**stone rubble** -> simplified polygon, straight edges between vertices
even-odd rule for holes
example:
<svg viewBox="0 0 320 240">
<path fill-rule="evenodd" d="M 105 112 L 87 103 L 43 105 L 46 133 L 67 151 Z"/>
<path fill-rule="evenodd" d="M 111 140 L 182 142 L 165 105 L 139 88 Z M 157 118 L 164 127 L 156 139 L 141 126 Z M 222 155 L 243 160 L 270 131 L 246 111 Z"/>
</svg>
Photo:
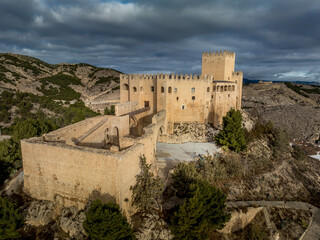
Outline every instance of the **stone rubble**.
<svg viewBox="0 0 320 240">
<path fill-rule="evenodd" d="M 166 135 L 160 136 L 159 141 L 159 142 L 168 143 L 176 143 L 197 142 L 208 142 L 213 141 L 214 136 L 218 133 L 218 130 L 213 128 L 211 125 L 207 124 L 203 124 L 195 122 L 191 123 L 175 123 L 174 126 L 174 133 L 171 135 Z"/>
</svg>

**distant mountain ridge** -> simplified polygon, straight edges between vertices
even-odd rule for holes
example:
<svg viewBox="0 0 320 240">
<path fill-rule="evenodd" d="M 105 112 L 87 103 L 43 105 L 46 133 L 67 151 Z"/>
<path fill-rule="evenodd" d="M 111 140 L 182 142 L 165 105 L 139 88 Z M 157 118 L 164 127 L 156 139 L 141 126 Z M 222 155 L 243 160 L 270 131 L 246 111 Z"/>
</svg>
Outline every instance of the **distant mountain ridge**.
<svg viewBox="0 0 320 240">
<path fill-rule="evenodd" d="M 320 86 L 320 83 L 319 82 L 303 81 L 281 81 L 265 80 L 255 80 L 244 78 L 243 81 L 244 84 L 246 84 L 259 83 L 260 81 L 265 82 L 269 82 L 271 81 L 276 83 L 277 82 L 279 83 L 284 82 L 290 82 L 298 84 L 315 85 Z"/>
<path fill-rule="evenodd" d="M 8 53 L 0 53 L 0 90 L 4 89 L 8 90 L 33 93 L 39 95 L 46 95 L 50 96 L 54 99 L 65 100 L 70 100 L 80 98 L 85 99 L 91 96 L 119 86 L 119 77 L 120 73 L 118 70 L 96 67 L 86 63 L 72 64 L 61 63 L 59 64 L 49 64 L 39 59 L 32 57 L 23 55 Z"/>
</svg>

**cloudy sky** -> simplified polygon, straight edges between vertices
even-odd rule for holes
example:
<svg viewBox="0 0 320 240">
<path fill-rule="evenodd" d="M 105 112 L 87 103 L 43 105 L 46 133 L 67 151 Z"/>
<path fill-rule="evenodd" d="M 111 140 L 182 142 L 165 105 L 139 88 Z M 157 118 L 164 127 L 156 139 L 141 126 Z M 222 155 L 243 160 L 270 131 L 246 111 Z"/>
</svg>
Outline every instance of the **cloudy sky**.
<svg viewBox="0 0 320 240">
<path fill-rule="evenodd" d="M 255 79 L 320 81 L 320 0 L 160 0 L 112 1 L 86 0 L 0 0 L 0 52 L 13 52 L 33 56 L 50 63 L 66 62 L 71 63 L 83 62 L 98 66 L 113 68 L 128 73 L 147 73 L 166 72 L 199 74 L 201 70 L 201 54 L 206 51 L 229 50 L 236 52 L 236 70 L 242 70 L 246 78 Z"/>
</svg>

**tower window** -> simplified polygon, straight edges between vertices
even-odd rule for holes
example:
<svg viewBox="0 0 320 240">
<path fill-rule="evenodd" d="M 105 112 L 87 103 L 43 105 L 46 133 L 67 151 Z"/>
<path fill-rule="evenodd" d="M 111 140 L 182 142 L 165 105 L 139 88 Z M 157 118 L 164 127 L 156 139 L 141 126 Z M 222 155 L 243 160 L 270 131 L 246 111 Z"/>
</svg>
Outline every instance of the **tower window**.
<svg viewBox="0 0 320 240">
<path fill-rule="evenodd" d="M 161 87 L 161 93 L 164 93 L 164 87 Z"/>
<path fill-rule="evenodd" d="M 176 97 L 177 102 L 179 99 L 179 97 Z"/>
<path fill-rule="evenodd" d="M 154 92 L 154 86 L 151 86 L 151 91 Z"/>
<path fill-rule="evenodd" d="M 135 87 L 133 87 L 133 91 L 136 92 L 137 92 L 137 88 Z"/>
<path fill-rule="evenodd" d="M 174 93 L 178 92 L 177 91 L 177 88 L 174 88 Z"/>
<path fill-rule="evenodd" d="M 213 95 L 211 95 L 211 99 L 213 99 Z"/>
<path fill-rule="evenodd" d="M 183 105 L 181 107 L 183 111 L 185 109 L 185 105 Z"/>
<path fill-rule="evenodd" d="M 195 88 L 193 88 L 195 87 L 191 88 L 191 93 L 195 93 Z"/>
<path fill-rule="evenodd" d="M 170 86 L 168 89 L 168 93 L 172 93 L 172 88 Z"/>
<path fill-rule="evenodd" d="M 195 100 L 195 96 L 192 96 L 192 100 Z"/>
<path fill-rule="evenodd" d="M 207 92 L 210 92 L 210 87 L 207 87 Z"/>
</svg>

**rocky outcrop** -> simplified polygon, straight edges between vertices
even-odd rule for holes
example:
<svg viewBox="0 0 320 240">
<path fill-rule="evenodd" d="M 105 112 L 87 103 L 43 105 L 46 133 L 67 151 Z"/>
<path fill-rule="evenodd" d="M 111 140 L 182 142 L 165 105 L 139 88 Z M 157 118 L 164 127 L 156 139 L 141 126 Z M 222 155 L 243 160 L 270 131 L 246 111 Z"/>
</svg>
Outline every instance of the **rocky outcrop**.
<svg viewBox="0 0 320 240">
<path fill-rule="evenodd" d="M 61 215 L 59 219 L 59 225 L 62 229 L 64 231 L 69 234 L 69 236 L 75 239 L 86 239 L 86 235 L 84 230 L 83 227 L 83 222 L 85 221 L 86 217 L 84 211 L 80 211 L 74 206 L 68 208 L 64 208 L 61 213 Z"/>
<path fill-rule="evenodd" d="M 196 142 L 208 142 L 213 141 L 213 136 L 219 131 L 207 124 L 203 124 L 195 122 L 192 123 L 175 123 L 174 126 L 174 132 L 172 135 L 168 135 L 160 136 L 159 142 L 170 143 L 175 143 Z"/>
<path fill-rule="evenodd" d="M 167 225 L 164 220 L 160 218 L 157 214 L 147 214 L 143 216 L 143 221 L 139 228 L 135 233 L 137 239 L 142 240 L 168 240 L 173 239 L 173 237 L 170 232 Z"/>
<path fill-rule="evenodd" d="M 54 212 L 54 205 L 52 202 L 48 201 L 33 201 L 27 209 L 25 215 L 25 222 L 28 224 L 35 226 L 42 226 L 46 225 L 50 222 L 53 221 L 56 216 Z"/>
</svg>

